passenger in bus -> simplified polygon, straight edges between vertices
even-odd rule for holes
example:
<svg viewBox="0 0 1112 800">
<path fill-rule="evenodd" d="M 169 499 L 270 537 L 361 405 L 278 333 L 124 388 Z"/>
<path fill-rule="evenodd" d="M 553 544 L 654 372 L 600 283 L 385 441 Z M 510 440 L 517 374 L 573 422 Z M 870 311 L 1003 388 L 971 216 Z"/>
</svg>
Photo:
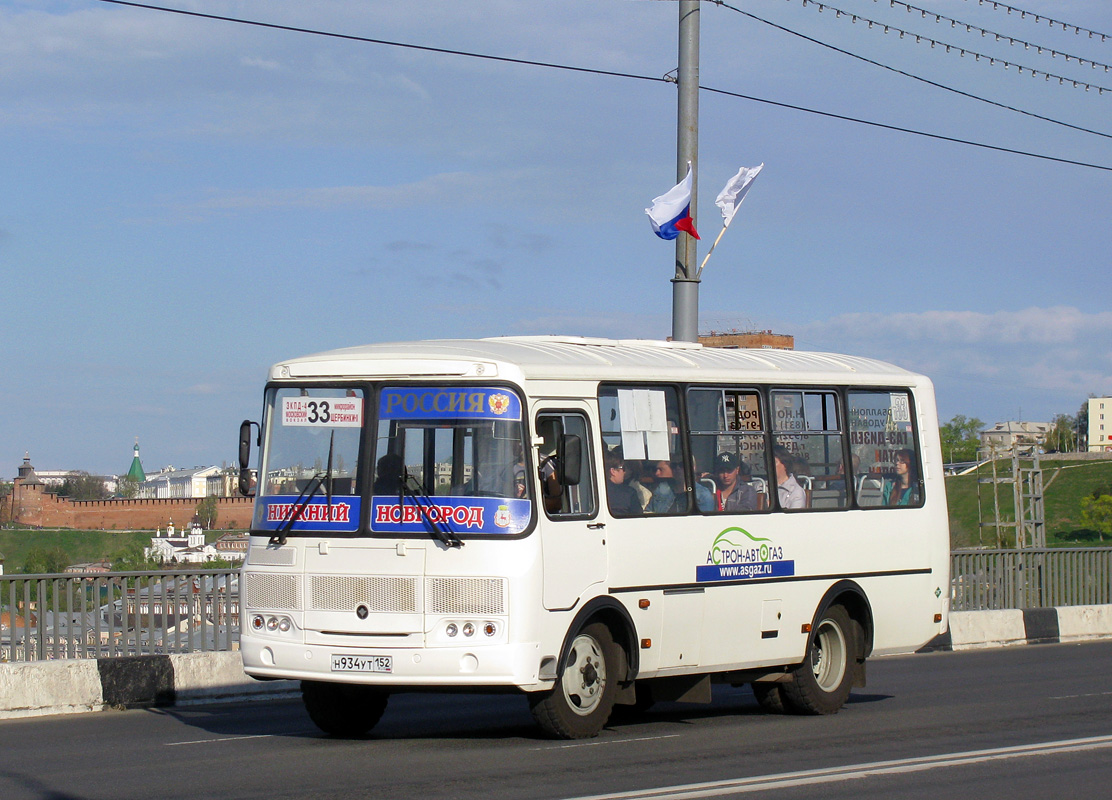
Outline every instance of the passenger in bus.
<svg viewBox="0 0 1112 800">
<path fill-rule="evenodd" d="M 806 494 L 804 490 L 796 480 L 794 474 L 794 460 L 790 453 L 785 447 L 778 445 L 773 448 L 773 452 L 778 496 L 780 507 L 784 509 L 806 508 Z"/>
<path fill-rule="evenodd" d="M 626 465 L 619 449 L 608 451 L 604 456 L 604 464 L 606 469 L 607 479 L 606 490 L 609 509 L 614 516 L 634 516 L 643 514 L 643 508 L 636 490 L 626 480 Z"/>
<path fill-rule="evenodd" d="M 914 465 L 914 453 L 906 448 L 896 452 L 895 465 L 896 472 L 894 478 L 885 481 L 883 491 L 882 504 L 892 506 L 905 506 L 917 504 L 919 500 L 918 483 Z"/>
<path fill-rule="evenodd" d="M 693 484 L 696 498 L 696 505 L 699 511 L 706 513 L 717 510 L 717 506 L 713 487 L 714 481 L 708 477 L 702 477 L 707 474 L 700 472 L 698 461 L 695 458 L 694 465 L 696 479 Z"/>
<path fill-rule="evenodd" d="M 717 490 L 715 497 L 717 511 L 755 511 L 758 506 L 757 493 L 749 482 L 740 480 L 743 463 L 737 454 L 727 452 L 720 452 L 715 459 Z M 747 474 L 749 470 L 748 465 L 743 465 Z"/>
<path fill-rule="evenodd" d="M 644 461 L 626 461 L 627 472 L 632 476 L 629 483 L 636 493 L 642 509 L 647 509 L 651 501 L 655 484 L 655 467 L 652 462 Z"/>
<path fill-rule="evenodd" d="M 403 460 L 401 454 L 387 453 L 378 460 L 376 467 L 376 478 L 373 484 L 372 491 L 374 495 L 398 495 L 401 489 L 402 481 Z"/>
<path fill-rule="evenodd" d="M 655 462 L 655 479 L 652 498 L 645 513 L 660 514 L 678 513 L 686 510 L 686 503 L 684 499 L 685 488 L 683 482 L 682 467 L 679 462 L 663 460 Z"/>
</svg>

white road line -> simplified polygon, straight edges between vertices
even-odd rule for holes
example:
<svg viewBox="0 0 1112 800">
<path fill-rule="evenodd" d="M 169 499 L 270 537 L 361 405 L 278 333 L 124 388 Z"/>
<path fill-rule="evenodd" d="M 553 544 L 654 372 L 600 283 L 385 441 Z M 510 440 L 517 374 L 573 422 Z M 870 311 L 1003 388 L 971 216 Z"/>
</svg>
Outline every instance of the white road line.
<svg viewBox="0 0 1112 800">
<path fill-rule="evenodd" d="M 1070 699 L 1105 696 L 1112 695 L 1112 691 L 1103 692 L 1057 696 L 1051 696 L 1047 699 Z"/>
<path fill-rule="evenodd" d="M 689 800 L 793 787 L 867 778 L 873 776 L 907 773 L 1008 759 L 1112 748 L 1112 736 L 1101 736 L 992 749 L 971 751 L 905 759 L 867 763 L 822 769 L 783 773 L 599 795 L 584 796 L 567 800 Z"/>
<path fill-rule="evenodd" d="M 535 751 L 539 751 L 557 749 L 570 749 L 584 747 L 592 747 L 660 740 L 680 737 L 683 734 L 669 734 L 665 735 L 625 739 L 595 740 L 583 742 L 578 742 L 560 745 L 532 748 L 531 749 Z"/>
<path fill-rule="evenodd" d="M 193 745 L 242 740 L 261 738 L 268 738 L 274 736 L 273 734 L 264 734 L 260 735 L 251 735 L 231 737 L 218 738 L 199 740 L 172 742 L 165 743 L 166 746 Z"/>
</svg>

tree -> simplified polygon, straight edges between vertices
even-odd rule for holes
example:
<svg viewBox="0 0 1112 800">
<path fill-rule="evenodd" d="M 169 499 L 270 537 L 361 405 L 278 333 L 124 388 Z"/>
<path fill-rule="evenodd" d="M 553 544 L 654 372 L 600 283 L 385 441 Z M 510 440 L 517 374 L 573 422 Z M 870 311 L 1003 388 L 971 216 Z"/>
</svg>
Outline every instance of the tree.
<svg viewBox="0 0 1112 800">
<path fill-rule="evenodd" d="M 1087 526 L 1097 531 L 1103 544 L 1105 534 L 1112 535 L 1112 487 L 1102 487 L 1093 491 L 1091 495 L 1084 497 L 1081 501 L 1082 523 Z"/>
<path fill-rule="evenodd" d="M 110 494 L 106 488 L 102 477 L 95 476 L 83 471 L 73 471 L 68 474 L 59 488 L 56 494 L 76 500 L 103 500 L 108 498 Z"/>
<path fill-rule="evenodd" d="M 1075 431 L 1076 419 L 1066 414 L 1058 414 L 1054 419 L 1051 428 L 1046 437 L 1045 446 L 1048 451 L 1069 452 L 1074 450 L 1076 445 L 1076 435 Z"/>
<path fill-rule="evenodd" d="M 218 512 L 218 502 L 215 496 L 210 495 L 204 498 L 196 507 L 196 514 L 199 524 L 207 530 L 214 530 L 217 522 Z"/>
<path fill-rule="evenodd" d="M 23 574 L 56 574 L 63 573 L 70 562 L 68 554 L 60 547 L 48 548 L 37 546 L 31 548 L 28 552 L 23 565 Z"/>
<path fill-rule="evenodd" d="M 112 558 L 112 571 L 156 571 L 162 569 L 162 563 L 145 555 L 143 546 L 138 544 L 132 544 L 118 551 Z"/>
<path fill-rule="evenodd" d="M 1082 403 L 1075 420 L 1078 440 L 1078 450 L 1083 451 L 1087 450 L 1088 443 L 1089 403 L 1089 399 L 1096 397 L 1094 393 L 1090 393 L 1089 397 Z"/>
<path fill-rule="evenodd" d="M 138 491 L 139 482 L 135 479 L 127 475 L 119 477 L 117 484 L 117 496 L 128 499 L 133 498 L 137 495 Z"/>
<path fill-rule="evenodd" d="M 976 460 L 980 442 L 979 434 L 986 424 L 978 418 L 968 418 L 960 414 L 955 416 L 948 422 L 940 426 L 940 435 L 942 444 L 943 458 L 951 463 Z"/>
</svg>

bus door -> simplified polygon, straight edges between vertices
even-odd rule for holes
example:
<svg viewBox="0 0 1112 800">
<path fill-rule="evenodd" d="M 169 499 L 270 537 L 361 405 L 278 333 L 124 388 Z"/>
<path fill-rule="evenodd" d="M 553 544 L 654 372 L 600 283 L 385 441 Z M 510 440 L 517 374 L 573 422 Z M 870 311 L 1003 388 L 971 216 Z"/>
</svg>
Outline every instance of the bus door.
<svg viewBox="0 0 1112 800">
<path fill-rule="evenodd" d="M 540 443 L 534 454 L 539 481 L 538 498 L 543 565 L 543 601 L 545 609 L 558 610 L 574 608 L 591 587 L 605 582 L 607 575 L 605 528 L 596 520 L 598 508 L 592 459 L 593 448 L 587 404 L 564 401 L 559 408 L 541 408 L 536 415 L 536 432 Z"/>
</svg>

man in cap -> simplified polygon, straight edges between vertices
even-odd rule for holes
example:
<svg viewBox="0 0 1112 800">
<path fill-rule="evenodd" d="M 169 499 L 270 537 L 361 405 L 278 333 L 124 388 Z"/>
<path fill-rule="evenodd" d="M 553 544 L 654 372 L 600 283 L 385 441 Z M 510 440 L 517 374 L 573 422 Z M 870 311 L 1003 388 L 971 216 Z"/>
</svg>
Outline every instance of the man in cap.
<svg viewBox="0 0 1112 800">
<path fill-rule="evenodd" d="M 716 493 L 717 507 L 719 511 L 753 511 L 757 509 L 758 504 L 756 491 L 749 482 L 740 480 L 741 460 L 738 455 L 725 451 L 718 454 L 715 459 L 716 477 L 718 489 Z"/>
</svg>

